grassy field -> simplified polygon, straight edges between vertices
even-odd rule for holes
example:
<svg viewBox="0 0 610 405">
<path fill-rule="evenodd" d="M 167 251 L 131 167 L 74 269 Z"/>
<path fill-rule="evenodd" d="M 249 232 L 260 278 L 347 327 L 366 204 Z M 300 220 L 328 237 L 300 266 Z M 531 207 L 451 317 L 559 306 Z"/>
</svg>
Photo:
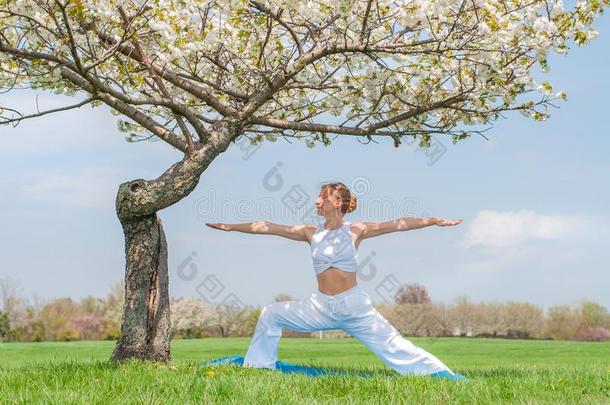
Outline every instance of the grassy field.
<svg viewBox="0 0 610 405">
<path fill-rule="evenodd" d="M 313 379 L 302 375 L 287 374 L 261 369 L 248 369 L 236 366 L 202 367 L 197 362 L 228 355 L 245 354 L 250 338 L 209 339 L 200 340 L 177 340 L 172 343 L 173 362 L 167 365 L 135 362 L 119 365 L 107 361 L 113 347 L 114 342 L 10 343 L 0 344 L 0 403 L 145 403 L 149 404 L 218 403 L 252 404 L 293 403 L 375 404 L 402 403 L 455 403 L 474 404 L 521 403 L 610 404 L 610 343 L 443 338 L 410 339 L 416 344 L 436 355 L 454 370 L 470 378 L 465 382 L 441 381 L 425 377 L 403 377 L 386 366 L 355 339 L 311 339 L 283 338 L 280 345 L 279 360 L 315 366 L 329 366 L 375 373 L 375 377 L 368 379 L 326 376 Z"/>
</svg>

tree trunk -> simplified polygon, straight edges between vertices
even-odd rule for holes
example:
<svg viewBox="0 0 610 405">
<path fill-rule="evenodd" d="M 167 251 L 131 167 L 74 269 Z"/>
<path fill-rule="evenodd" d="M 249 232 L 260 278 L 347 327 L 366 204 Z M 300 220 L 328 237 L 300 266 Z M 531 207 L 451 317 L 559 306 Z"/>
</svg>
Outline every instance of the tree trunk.
<svg viewBox="0 0 610 405">
<path fill-rule="evenodd" d="M 123 225 L 126 247 L 125 301 L 121 336 L 111 356 L 111 360 L 122 360 L 132 358 L 161 361 L 170 361 L 170 342 L 171 328 L 169 307 L 167 245 L 161 221 L 157 214 L 153 214 L 127 221 Z"/>
<path fill-rule="evenodd" d="M 240 128 L 232 121 L 222 120 L 211 126 L 209 138 L 205 144 L 198 144 L 193 148 L 188 150 L 182 160 L 174 164 L 155 180 L 138 179 L 119 185 L 116 201 L 116 211 L 124 231 L 126 264 L 125 275 L 125 299 L 121 329 L 121 335 L 111 356 L 111 360 L 120 361 L 134 358 L 167 362 L 171 360 L 170 349 L 171 328 L 168 285 L 168 248 L 161 221 L 156 212 L 174 204 L 190 194 L 198 183 L 200 176 L 214 159 L 220 154 L 224 152 L 240 132 Z"/>
</svg>

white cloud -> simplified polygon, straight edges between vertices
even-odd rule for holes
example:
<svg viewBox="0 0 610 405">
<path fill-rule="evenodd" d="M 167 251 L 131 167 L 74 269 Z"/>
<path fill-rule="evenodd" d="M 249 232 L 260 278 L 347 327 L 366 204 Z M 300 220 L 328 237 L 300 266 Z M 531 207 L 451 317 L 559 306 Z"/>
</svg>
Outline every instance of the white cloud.
<svg viewBox="0 0 610 405">
<path fill-rule="evenodd" d="M 587 217 L 580 215 L 542 215 L 529 210 L 501 212 L 485 210 L 479 213 L 472 222 L 462 242 L 465 247 L 479 246 L 488 247 L 502 247 L 514 245 L 533 239 L 559 239 L 582 231 L 588 228 L 591 222 Z"/>
</svg>

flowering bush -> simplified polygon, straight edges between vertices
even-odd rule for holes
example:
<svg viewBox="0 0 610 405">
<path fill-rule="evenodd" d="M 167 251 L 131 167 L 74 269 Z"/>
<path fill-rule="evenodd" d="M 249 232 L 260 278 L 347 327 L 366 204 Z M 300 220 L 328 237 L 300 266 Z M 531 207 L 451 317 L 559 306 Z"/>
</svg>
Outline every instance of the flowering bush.
<svg viewBox="0 0 610 405">
<path fill-rule="evenodd" d="M 216 309 L 197 298 L 189 297 L 184 297 L 171 300 L 170 307 L 173 335 L 177 337 L 183 337 L 187 338 L 200 337 L 205 329 L 210 327 L 218 315 Z"/>
</svg>

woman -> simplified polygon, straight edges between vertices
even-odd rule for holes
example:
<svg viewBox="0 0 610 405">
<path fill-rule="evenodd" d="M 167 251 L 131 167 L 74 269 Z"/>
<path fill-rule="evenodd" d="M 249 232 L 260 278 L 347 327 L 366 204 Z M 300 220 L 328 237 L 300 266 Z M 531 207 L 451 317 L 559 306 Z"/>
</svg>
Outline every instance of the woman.
<svg viewBox="0 0 610 405">
<path fill-rule="evenodd" d="M 450 226 L 461 224 L 462 220 L 446 220 L 435 217 L 425 218 L 404 218 L 380 223 L 366 222 L 351 223 L 342 219 L 345 214 L 355 210 L 357 199 L 342 182 L 324 183 L 315 202 L 318 214 L 324 217 L 325 221 L 317 225 L 284 226 L 265 221 L 237 224 L 207 223 L 210 227 L 222 230 L 261 234 L 271 234 L 310 243 L 313 266 L 317 277 L 318 291 L 311 294 L 308 299 L 299 301 L 275 302 L 265 306 L 262 310 L 242 366 L 275 369 L 279 344 L 283 328 L 306 332 L 335 329 L 341 329 L 359 340 L 386 364 L 402 375 L 410 374 L 427 375 L 456 379 L 463 377 L 453 372 L 436 357 L 408 341 L 375 309 L 369 296 L 357 283 L 356 272 L 358 265 L 358 248 L 362 240 L 392 232 L 410 230 L 433 225 Z"/>
</svg>

